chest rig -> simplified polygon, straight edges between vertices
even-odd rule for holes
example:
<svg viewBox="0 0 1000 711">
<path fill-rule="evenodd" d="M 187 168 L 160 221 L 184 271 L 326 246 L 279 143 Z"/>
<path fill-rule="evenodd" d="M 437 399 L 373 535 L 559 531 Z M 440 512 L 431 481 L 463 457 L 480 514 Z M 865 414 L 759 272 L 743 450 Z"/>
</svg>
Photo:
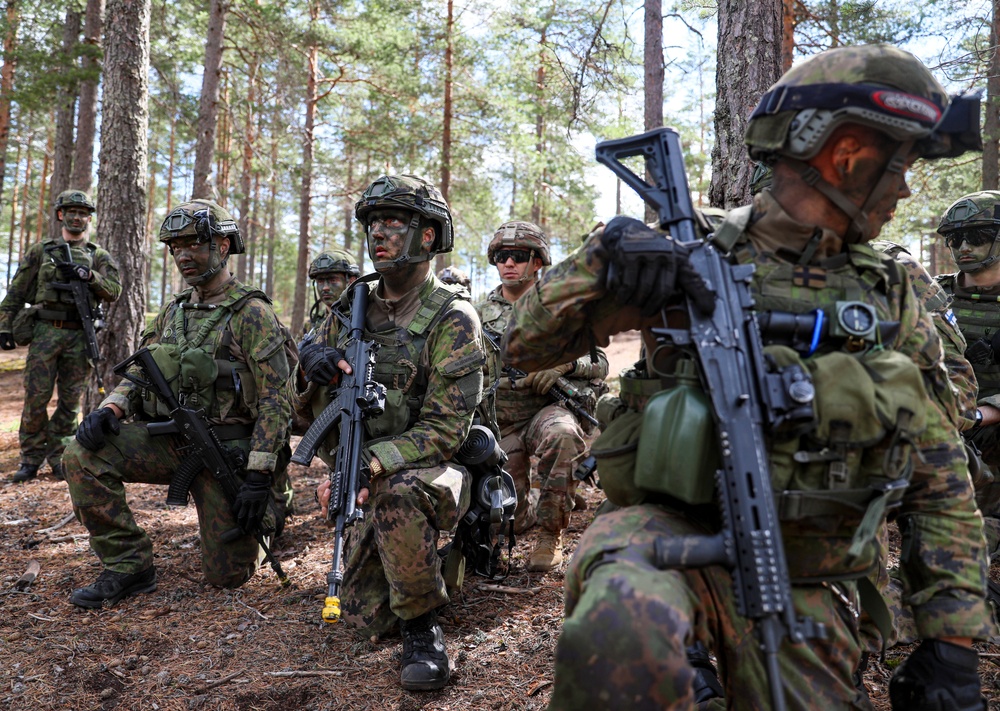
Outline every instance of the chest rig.
<svg viewBox="0 0 1000 711">
<path fill-rule="evenodd" d="M 257 418 L 257 400 L 256 383 L 245 362 L 236 359 L 232 347 L 232 331 L 229 325 L 231 318 L 253 297 L 269 301 L 263 291 L 244 285 L 238 285 L 218 304 L 191 304 L 190 299 L 193 289 L 182 292 L 168 308 L 164 316 L 162 331 L 157 342 L 150 345 L 149 349 L 180 403 L 188 407 L 205 410 L 210 420 L 221 421 L 234 420 L 251 421 Z M 149 391 L 144 391 L 142 401 L 144 415 L 153 420 L 169 416 L 166 406 Z"/>
<path fill-rule="evenodd" d="M 54 289 L 52 282 L 63 282 L 61 275 L 45 248 L 60 244 L 63 240 L 46 240 L 42 242 L 43 248 L 41 261 L 38 274 L 36 291 L 33 303 L 41 303 L 53 314 L 46 317 L 52 320 L 80 320 L 76 308 L 72 293 Z M 73 263 L 81 264 L 93 269 L 98 246 L 86 241 L 85 243 L 69 243 Z M 88 296 L 92 310 L 98 305 L 98 300 L 89 288 Z M 61 249 L 56 258 L 61 261 L 64 257 Z M 61 312 L 62 318 L 58 317 Z"/>
<path fill-rule="evenodd" d="M 953 297 L 952 310 L 957 320 L 960 329 L 970 347 L 979 340 L 990 343 L 1000 329 L 1000 301 L 996 295 L 983 295 L 963 289 L 957 284 L 957 275 L 949 274 L 936 277 L 944 290 Z M 997 363 L 998 357 L 994 348 L 994 357 L 987 363 L 982 359 L 969 357 L 979 385 L 979 397 L 990 397 L 1000 393 L 1000 363 Z"/>
<path fill-rule="evenodd" d="M 365 421 L 368 434 L 373 438 L 392 437 L 407 431 L 417 422 L 426 394 L 429 378 L 429 360 L 425 348 L 429 334 L 446 313 L 450 304 L 457 298 L 463 298 L 464 288 L 459 286 L 439 284 L 422 301 L 415 316 L 406 327 L 392 326 L 376 331 L 365 329 L 364 338 L 379 344 L 373 376 L 375 381 L 384 385 L 386 389 L 385 409 L 383 415 Z M 347 329 L 342 329 L 338 335 L 338 348 L 345 348 L 348 335 Z"/>
</svg>

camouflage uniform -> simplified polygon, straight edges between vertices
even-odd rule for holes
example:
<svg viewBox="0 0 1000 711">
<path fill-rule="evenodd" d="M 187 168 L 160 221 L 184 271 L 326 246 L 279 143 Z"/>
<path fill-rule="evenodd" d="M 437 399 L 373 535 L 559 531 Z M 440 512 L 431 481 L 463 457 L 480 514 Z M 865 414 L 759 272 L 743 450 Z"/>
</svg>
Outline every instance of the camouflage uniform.
<svg viewBox="0 0 1000 711">
<path fill-rule="evenodd" d="M 505 468 L 512 476 L 517 487 L 518 507 L 515 517 L 515 530 L 522 532 L 537 522 L 543 529 L 558 532 L 568 527 L 576 486 L 573 471 L 586 454 L 587 445 L 581 424 L 571 412 L 545 395 L 539 395 L 529 388 L 515 389 L 517 380 L 502 376 L 497 384 L 496 397 L 497 419 L 502 439 L 500 445 L 509 458 Z M 584 405 L 593 414 L 601 383 L 608 374 L 608 362 L 603 350 L 598 349 L 598 361 L 594 364 L 588 354 L 577 359 L 567 378 L 588 400 Z M 498 287 L 475 307 L 483 322 L 483 328 L 499 341 L 506 329 L 515 307 L 502 296 L 502 287 Z M 531 456 L 538 457 L 537 475 L 532 477 Z"/>
<path fill-rule="evenodd" d="M 246 470 L 274 474 L 287 464 L 288 422 L 292 411 L 284 390 L 290 373 L 285 348 L 286 336 L 264 292 L 240 283 L 230 276 L 221 288 L 199 302 L 199 293 L 189 287 L 166 304 L 142 335 L 141 346 L 149 347 L 179 399 L 190 407 L 205 408 L 210 423 L 225 446 L 238 447 L 247 454 Z M 119 435 L 107 434 L 107 444 L 94 452 L 73 441 L 65 454 L 67 480 L 76 516 L 90 531 L 90 544 L 107 570 L 132 575 L 152 568 L 152 543 L 143 529 L 138 526 L 127 503 L 124 483 L 135 482 L 168 485 L 182 460 L 182 438 L 175 435 L 149 436 L 146 422 L 167 420 L 169 413 L 153 394 L 124 379 L 99 407 L 115 405 L 124 412 Z M 217 481 L 205 469 L 196 476 L 190 489 L 199 516 L 203 573 L 208 583 L 231 588 L 240 586 L 253 575 L 263 556 L 253 536 L 241 534 L 228 542 L 222 536 L 238 528 L 231 507 Z M 234 254 L 243 250 L 238 233 L 232 233 Z M 195 209 L 209 203 L 194 201 L 174 210 Z M 273 510 L 265 516 L 264 528 L 274 527 Z"/>
<path fill-rule="evenodd" d="M 48 247 L 67 243 L 60 237 L 31 245 L 27 250 L 0 308 L 0 331 L 11 331 L 14 318 L 26 302 L 40 306 L 31 343 L 28 349 L 24 379 L 25 397 L 19 432 L 22 463 L 36 467 L 48 459 L 49 465 L 58 465 L 66 446 L 76 429 L 80 402 L 91 368 L 86 356 L 84 335 L 72 296 L 69 292 L 54 289 L 50 283 L 62 281 L 53 261 L 44 251 Z M 115 301 L 122 291 L 117 264 L 111 255 L 98 245 L 85 239 L 71 244 L 72 262 L 92 268 L 93 280 L 88 283 L 93 307 L 101 300 Z M 49 418 L 47 406 L 57 385 L 58 401 L 55 412 Z"/>
<path fill-rule="evenodd" d="M 412 620 L 449 602 L 437 547 L 440 531 L 453 530 L 470 505 L 471 477 L 468 471 L 450 460 L 466 438 L 477 406 L 482 398 L 485 357 L 479 319 L 459 288 L 445 285 L 430 273 L 423 283 L 399 299 L 386 300 L 372 274 L 362 279 L 369 280 L 370 298 L 364 335 L 380 344 L 374 378 L 388 388 L 386 414 L 366 422 L 367 434 L 363 461 L 377 457 L 385 471 L 372 481 L 369 508 L 362 523 L 352 528 L 347 544 L 342 598 L 344 620 L 371 634 L 385 634 L 399 619 Z M 299 383 L 293 398 L 297 412 L 311 422 L 329 401 L 328 389 Z M 334 312 L 316 330 L 316 342 L 343 347 L 348 335 Z M 349 291 L 344 294 L 335 310 L 350 314 Z M 320 450 L 320 456 L 332 466 L 331 453 Z"/>
<path fill-rule="evenodd" d="M 309 312 L 307 321 L 304 327 L 307 335 L 324 321 L 329 311 L 327 303 L 324 299 L 329 298 L 334 301 L 339 298 L 344 289 L 330 288 L 328 297 L 321 293 L 317 282 L 323 278 L 338 274 L 344 274 L 345 288 L 351 285 L 356 278 L 360 276 L 360 270 L 352 254 L 346 250 L 340 249 L 333 249 L 319 253 L 309 266 L 308 275 L 313 282 L 315 301 Z"/>
</svg>

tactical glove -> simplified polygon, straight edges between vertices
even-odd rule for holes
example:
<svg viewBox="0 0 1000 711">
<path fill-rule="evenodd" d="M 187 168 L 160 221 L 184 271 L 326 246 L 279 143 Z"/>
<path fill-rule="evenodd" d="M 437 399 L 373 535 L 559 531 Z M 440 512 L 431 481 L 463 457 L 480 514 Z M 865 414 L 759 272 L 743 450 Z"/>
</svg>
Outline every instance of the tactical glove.
<svg viewBox="0 0 1000 711">
<path fill-rule="evenodd" d="M 4 331 L 0 333 L 0 347 L 4 350 L 11 350 L 15 349 L 16 345 L 14 341 L 12 332 Z"/>
<path fill-rule="evenodd" d="M 93 411 L 84 417 L 76 432 L 76 438 L 80 445 L 91 451 L 98 451 L 106 445 L 106 433 L 117 435 L 120 433 L 120 424 L 118 419 L 110 408 L 104 407 Z"/>
<path fill-rule="evenodd" d="M 890 681 L 889 692 L 893 711 L 986 711 L 987 705 L 980 692 L 981 685 L 978 670 L 978 653 L 973 649 L 934 639 L 927 639 L 900 665 Z"/>
<path fill-rule="evenodd" d="M 70 262 L 68 263 L 60 263 L 56 265 L 63 279 L 67 281 L 74 279 L 86 282 L 90 281 L 92 277 L 92 271 L 89 266 Z"/>
<path fill-rule="evenodd" d="M 344 353 L 338 349 L 325 346 L 318 343 L 310 343 L 300 351 L 300 365 L 307 381 L 323 385 L 333 384 L 339 377 L 341 371 L 336 364 L 345 358 Z"/>
<path fill-rule="evenodd" d="M 669 301 L 683 292 L 702 314 L 711 314 L 715 307 L 715 296 L 689 262 L 687 247 L 652 229 L 636 219 L 619 216 L 611 220 L 605 228 L 601 238 L 601 242 L 607 267 L 604 277 L 607 290 L 615 295 L 619 304 L 639 307 L 643 316 L 650 316 L 656 313 Z"/>
<path fill-rule="evenodd" d="M 540 395 L 546 395 L 556 383 L 558 379 L 573 370 L 574 362 L 560 365 L 553 368 L 530 373 L 518 384 L 525 388 L 532 388 L 534 392 Z"/>
<path fill-rule="evenodd" d="M 240 528 L 244 533 L 251 534 L 260 524 L 264 517 L 271 494 L 272 477 L 269 472 L 249 470 L 233 505 L 233 513 Z"/>
</svg>

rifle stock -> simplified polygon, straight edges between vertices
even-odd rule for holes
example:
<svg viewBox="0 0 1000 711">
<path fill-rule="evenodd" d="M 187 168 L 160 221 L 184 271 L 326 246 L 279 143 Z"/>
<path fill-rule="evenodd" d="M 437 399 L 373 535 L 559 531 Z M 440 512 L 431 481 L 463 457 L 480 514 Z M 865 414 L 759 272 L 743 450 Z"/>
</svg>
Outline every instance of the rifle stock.
<svg viewBox="0 0 1000 711">
<path fill-rule="evenodd" d="M 701 313 L 688 301 L 689 329 L 653 328 L 652 333 L 695 356 L 717 425 L 722 467 L 717 473 L 717 492 L 723 515 L 723 530 L 715 536 L 683 536 L 657 542 L 657 562 L 663 567 L 701 567 L 718 563 L 730 569 L 739 613 L 754 622 L 770 686 L 773 710 L 783 711 L 786 707 L 778 661 L 779 646 L 785 637 L 794 643 L 826 635 L 823 626 L 810 619 L 798 619 L 793 606 L 788 568 L 772 491 L 764 431 L 785 422 L 812 419 L 812 390 L 806 373 L 799 368 L 793 380 L 809 386 L 791 393 L 789 372 L 768 373 L 750 285 L 755 266 L 730 264 L 710 242 L 698 239 L 679 137 L 674 129 L 662 128 L 636 136 L 597 144 L 596 157 L 657 210 L 661 228 L 687 247 L 691 264 L 717 296 L 716 308 L 710 317 Z M 654 184 L 650 185 L 621 163 L 622 158 L 643 156 Z"/>
<path fill-rule="evenodd" d="M 312 423 L 296 448 L 291 461 L 308 467 L 319 447 L 335 427 L 339 427 L 339 439 L 330 473 L 330 496 L 328 520 L 334 522 L 335 536 L 331 568 L 327 576 L 328 592 L 322 612 L 322 619 L 329 623 L 338 622 L 341 614 L 339 591 L 343 582 L 341 568 L 346 528 L 363 518 L 363 512 L 357 509 L 356 503 L 362 471 L 368 464 L 361 459 L 364 435 L 364 420 L 382 414 L 385 404 L 386 388 L 373 380 L 377 344 L 364 340 L 364 325 L 369 295 L 367 282 L 359 282 L 354 286 L 348 341 L 345 356 L 353 371 L 349 374 L 342 372 L 336 395 L 333 400 Z"/>
<path fill-rule="evenodd" d="M 144 347 L 114 367 L 115 374 L 126 379 L 140 387 L 152 391 L 170 412 L 171 420 L 163 423 L 150 423 L 147 430 L 151 436 L 176 434 L 184 438 L 186 454 L 180 465 L 181 476 L 173 479 L 168 490 L 168 503 L 174 505 L 186 505 L 190 483 L 199 472 L 206 468 L 219 483 L 230 506 L 234 505 L 242 483 L 238 473 L 246 464 L 241 452 L 235 453 L 224 447 L 209 423 L 204 410 L 195 410 L 181 405 L 148 348 Z M 260 546 L 283 587 L 291 584 L 270 549 L 260 526 L 250 533 Z M 223 540 L 228 541 L 244 535 L 238 528 L 223 534 Z M 141 370 L 145 379 L 128 369 L 134 364 Z"/>
</svg>

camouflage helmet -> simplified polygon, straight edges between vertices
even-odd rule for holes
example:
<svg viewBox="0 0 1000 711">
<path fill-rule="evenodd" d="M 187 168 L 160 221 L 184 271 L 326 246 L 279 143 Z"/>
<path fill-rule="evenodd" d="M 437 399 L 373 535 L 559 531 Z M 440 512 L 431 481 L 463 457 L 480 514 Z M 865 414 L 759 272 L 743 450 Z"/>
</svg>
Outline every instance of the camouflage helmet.
<svg viewBox="0 0 1000 711">
<path fill-rule="evenodd" d="M 997 240 L 1000 235 L 1000 191 L 980 191 L 962 197 L 949 207 L 937 228 L 937 232 L 946 238 L 957 232 L 970 233 L 978 232 L 983 236 L 977 241 L 980 246 L 992 237 L 991 249 L 984 260 L 976 262 L 958 262 L 959 270 L 967 272 L 975 272 L 983 269 L 997 261 L 1000 257 L 993 255 L 997 247 Z M 960 244 L 952 246 L 953 252 Z"/>
<path fill-rule="evenodd" d="M 959 155 L 967 150 L 980 148 L 978 96 L 948 97 L 944 89 L 919 59 L 907 52 L 888 45 L 862 45 L 833 48 L 807 59 L 784 74 L 764 95 L 749 119 L 745 141 L 752 159 L 770 162 L 780 155 L 805 161 L 814 156 L 838 126 L 847 123 L 869 126 L 900 142 L 915 141 L 921 156 L 929 158 Z"/>
<path fill-rule="evenodd" d="M 441 192 L 432 184 L 421 176 L 407 175 L 383 175 L 371 183 L 355 206 L 355 216 L 367 229 L 370 224 L 370 216 L 374 211 L 396 209 L 415 213 L 406 240 L 401 261 L 428 261 L 433 254 L 452 252 L 454 240 L 451 212 Z M 415 238 L 427 223 L 435 228 L 436 238 L 429 254 L 422 252 L 420 240 Z M 376 261 L 373 253 L 372 259 L 376 268 L 389 265 Z"/>
<path fill-rule="evenodd" d="M 193 235 L 198 237 L 203 241 L 207 241 L 213 237 L 228 237 L 230 241 L 229 254 L 241 254 L 245 252 L 245 244 L 236 222 L 230 213 L 213 201 L 201 199 L 193 199 L 174 208 L 163 221 L 159 233 L 159 241 L 165 243 L 180 237 Z"/>
<path fill-rule="evenodd" d="M 352 277 L 360 277 L 360 270 L 352 255 L 347 250 L 337 249 L 321 252 L 311 263 L 308 270 L 308 278 L 315 279 L 321 275 L 331 273 L 344 273 Z"/>
<path fill-rule="evenodd" d="M 551 265 L 551 259 L 548 240 L 542 229 L 538 226 L 532 223 L 524 221 L 510 221 L 501 225 L 496 232 L 488 247 L 488 262 L 492 265 L 496 264 L 495 254 L 499 249 L 525 249 L 535 252 L 545 266 Z"/>
<path fill-rule="evenodd" d="M 67 190 L 60 193 L 57 197 L 54 203 L 54 209 L 58 211 L 71 206 L 84 207 L 91 213 L 96 212 L 96 207 L 86 192 L 79 190 Z"/>
<path fill-rule="evenodd" d="M 437 278 L 446 284 L 457 285 L 463 286 L 467 288 L 471 288 L 471 278 L 466 272 L 454 266 L 450 265 L 441 269 L 437 274 Z"/>
</svg>

